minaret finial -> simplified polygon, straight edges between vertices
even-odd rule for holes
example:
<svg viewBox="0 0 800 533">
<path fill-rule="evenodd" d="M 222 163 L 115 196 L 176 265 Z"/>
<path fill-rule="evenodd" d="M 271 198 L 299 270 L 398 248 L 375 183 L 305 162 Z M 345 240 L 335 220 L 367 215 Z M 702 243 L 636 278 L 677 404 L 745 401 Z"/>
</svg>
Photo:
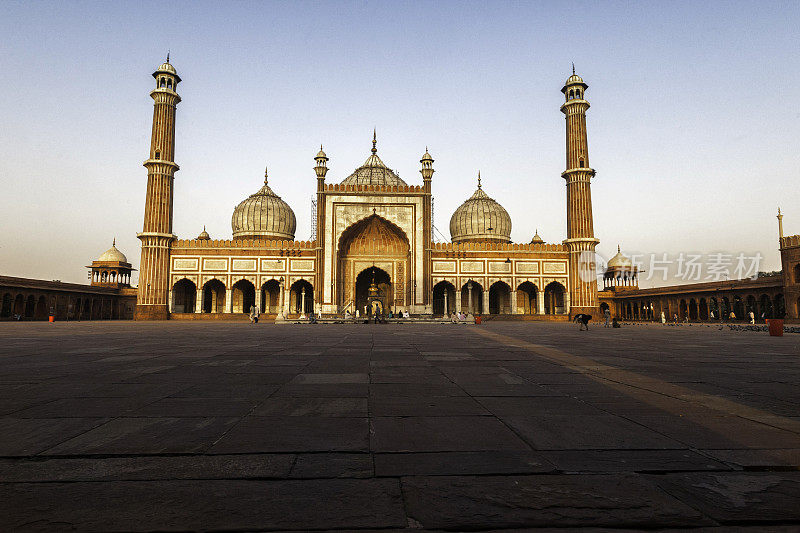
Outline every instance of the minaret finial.
<svg viewBox="0 0 800 533">
<path fill-rule="evenodd" d="M 572 64 L 572 74 L 575 75 L 575 66 L 573 61 Z"/>
<path fill-rule="evenodd" d="M 376 128 L 374 128 L 373 133 L 373 138 L 372 142 L 373 146 L 372 149 L 372 153 L 375 154 L 377 153 L 376 144 Z"/>
<path fill-rule="evenodd" d="M 264 184 L 267 185 L 268 181 L 268 167 L 265 167 L 265 173 L 264 178 L 265 176 Z"/>
<path fill-rule="evenodd" d="M 618 253 L 621 253 L 620 245 L 618 243 Z"/>
<path fill-rule="evenodd" d="M 166 61 L 168 64 L 170 61 L 170 51 L 169 49 L 167 54 Z"/>
<path fill-rule="evenodd" d="M 481 178 L 480 169 L 478 172 L 478 189 L 481 189 Z"/>
<path fill-rule="evenodd" d="M 116 247 L 115 246 L 115 236 L 112 240 L 112 246 Z"/>
</svg>

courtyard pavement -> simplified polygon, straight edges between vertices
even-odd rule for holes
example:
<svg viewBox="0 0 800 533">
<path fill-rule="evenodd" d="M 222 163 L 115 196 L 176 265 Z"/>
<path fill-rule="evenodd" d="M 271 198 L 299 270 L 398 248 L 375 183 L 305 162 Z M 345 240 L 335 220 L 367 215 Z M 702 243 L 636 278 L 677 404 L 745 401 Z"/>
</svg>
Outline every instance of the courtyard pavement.
<svg viewBox="0 0 800 533">
<path fill-rule="evenodd" d="M 774 338 L 763 333 L 722 331 L 716 327 L 651 325 L 580 332 L 568 323 L 492 322 L 481 325 L 289 325 L 201 322 L 0 323 L 0 531 L 297 530 L 374 529 L 486 530 L 542 528 L 651 529 L 798 531 L 800 519 L 800 334 Z"/>
</svg>

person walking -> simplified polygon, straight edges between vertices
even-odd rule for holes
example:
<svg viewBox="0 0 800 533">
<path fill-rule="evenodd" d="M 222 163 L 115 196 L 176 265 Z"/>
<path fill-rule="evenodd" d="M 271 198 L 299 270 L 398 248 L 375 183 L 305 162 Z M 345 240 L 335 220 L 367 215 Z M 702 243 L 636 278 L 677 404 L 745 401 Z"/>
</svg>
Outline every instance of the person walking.
<svg viewBox="0 0 800 533">
<path fill-rule="evenodd" d="M 661 323 L 663 324 L 667 323 L 666 322 L 665 312 L 663 310 L 661 313 Z"/>
<path fill-rule="evenodd" d="M 749 313 L 750 324 L 755 324 L 755 316 L 753 311 L 751 310 Z"/>
<path fill-rule="evenodd" d="M 611 314 L 609 308 L 606 308 L 604 311 L 605 322 L 603 326 L 607 328 L 610 327 L 610 322 L 609 324 Z"/>
<path fill-rule="evenodd" d="M 674 313 L 673 318 L 673 322 L 676 326 L 678 323 L 678 314 L 676 313 Z"/>
</svg>

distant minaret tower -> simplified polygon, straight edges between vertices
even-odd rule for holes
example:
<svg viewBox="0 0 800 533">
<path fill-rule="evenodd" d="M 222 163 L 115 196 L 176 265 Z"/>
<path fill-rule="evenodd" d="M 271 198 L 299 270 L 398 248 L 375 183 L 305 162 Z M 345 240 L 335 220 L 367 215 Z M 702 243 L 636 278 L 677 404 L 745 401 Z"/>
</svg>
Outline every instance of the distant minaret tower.
<svg viewBox="0 0 800 533">
<path fill-rule="evenodd" d="M 565 97 L 565 102 L 560 108 L 566 118 L 566 169 L 561 175 L 566 180 L 567 224 L 567 238 L 564 242 L 570 254 L 569 273 L 570 292 L 570 311 L 572 315 L 579 313 L 597 314 L 598 304 L 594 253 L 598 240 L 594 238 L 590 182 L 596 172 L 589 165 L 586 122 L 585 114 L 590 105 L 585 99 L 585 91 L 588 86 L 580 76 L 576 75 L 573 63 L 573 74 L 569 77 L 561 90 Z"/>
<path fill-rule="evenodd" d="M 156 87 L 150 94 L 154 101 L 154 108 L 150 155 L 144 164 L 148 171 L 148 176 L 143 231 L 137 235 L 142 243 L 142 249 L 136 311 L 135 318 L 142 320 L 168 319 L 169 315 L 168 307 L 170 246 L 175 237 L 172 233 L 173 185 L 174 173 L 180 169 L 174 161 L 175 122 L 176 106 L 182 100 L 176 91 L 180 78 L 170 63 L 168 53 L 167 60 L 152 74 L 156 81 Z"/>
</svg>

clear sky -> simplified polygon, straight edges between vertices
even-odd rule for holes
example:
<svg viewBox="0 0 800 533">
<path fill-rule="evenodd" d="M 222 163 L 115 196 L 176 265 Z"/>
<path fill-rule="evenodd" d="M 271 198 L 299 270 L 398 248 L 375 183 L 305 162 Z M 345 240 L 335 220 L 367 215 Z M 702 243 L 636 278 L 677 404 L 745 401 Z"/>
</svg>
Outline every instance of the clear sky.
<svg viewBox="0 0 800 533">
<path fill-rule="evenodd" d="M 592 184 L 595 228 L 601 254 L 610 258 L 619 242 L 628 253 L 763 253 L 762 270 L 778 269 L 776 209 L 783 207 L 786 233 L 800 233 L 800 191 L 798 187 L 798 104 L 800 2 L 217 2 L 1 2 L 0 113 L 0 274 L 86 282 L 86 265 L 111 245 L 111 238 L 138 268 L 145 189 L 152 111 L 152 73 L 170 49 L 172 62 L 183 79 L 177 122 L 174 231 L 180 238 L 194 238 L 205 225 L 212 238 L 230 238 L 232 208 L 261 186 L 265 164 L 269 166 L 271 187 L 293 207 L 298 220 L 297 239 L 308 239 L 315 180 L 313 158 L 322 142 L 330 159 L 328 182 L 340 182 L 368 157 L 373 127 L 377 127 L 379 156 L 409 184 L 421 184 L 419 160 L 427 145 L 434 158 L 435 226 L 449 239 L 449 215 L 474 191 L 478 169 L 486 191 L 511 213 L 514 242 L 529 242 L 536 228 L 548 243 L 565 239 L 564 124 L 561 89 L 573 63 L 587 82 L 589 154 L 597 175 Z"/>
</svg>

